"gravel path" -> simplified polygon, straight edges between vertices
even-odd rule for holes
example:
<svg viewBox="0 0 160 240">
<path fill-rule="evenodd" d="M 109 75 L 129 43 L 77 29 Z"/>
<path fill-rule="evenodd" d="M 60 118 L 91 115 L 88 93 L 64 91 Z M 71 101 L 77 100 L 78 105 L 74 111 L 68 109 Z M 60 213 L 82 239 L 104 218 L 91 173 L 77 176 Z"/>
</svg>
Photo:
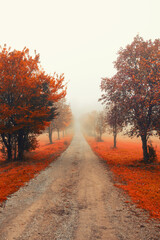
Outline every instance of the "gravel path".
<svg viewBox="0 0 160 240">
<path fill-rule="evenodd" d="M 115 188 L 112 178 L 112 174 L 108 170 L 107 165 L 95 156 L 81 134 L 77 132 L 69 148 L 55 161 L 45 170 L 9 198 L 4 206 L 0 210 L 0 240 L 56 240 L 93 240 L 97 239 L 108 240 L 160 240 L 160 222 L 155 220 L 148 220 L 148 213 L 136 208 L 136 206 L 125 202 L 130 198 L 119 189 Z"/>
</svg>

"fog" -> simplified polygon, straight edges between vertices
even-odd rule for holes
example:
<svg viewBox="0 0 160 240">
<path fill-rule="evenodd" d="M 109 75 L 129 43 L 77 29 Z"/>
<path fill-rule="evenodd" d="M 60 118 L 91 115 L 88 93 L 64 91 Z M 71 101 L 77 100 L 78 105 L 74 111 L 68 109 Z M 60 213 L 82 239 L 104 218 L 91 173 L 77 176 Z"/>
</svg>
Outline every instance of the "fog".
<svg viewBox="0 0 160 240">
<path fill-rule="evenodd" d="M 64 73 L 68 88 L 67 100 L 71 105 L 74 115 L 78 117 L 83 113 L 95 109 L 103 108 L 97 99 L 101 96 L 100 87 L 101 77 L 112 76 L 115 72 L 112 61 L 116 60 L 118 48 L 123 47 L 132 42 L 134 37 L 138 34 L 145 39 L 152 39 L 159 38 L 160 34 L 160 27 L 159 29 L 160 17 L 159 13 L 160 5 L 160 0 L 137 0 L 133 1 L 127 0 L 80 0 L 43 0 L 25 1 L 19 0 L 8 0 L 4 1 L 0 1 L 1 5 L 1 13 L 0 17 L 1 25 L 0 45 L 5 43 L 13 48 L 22 50 L 25 45 L 33 52 L 35 49 L 40 55 L 41 64 L 45 71 L 49 73 Z"/>
</svg>

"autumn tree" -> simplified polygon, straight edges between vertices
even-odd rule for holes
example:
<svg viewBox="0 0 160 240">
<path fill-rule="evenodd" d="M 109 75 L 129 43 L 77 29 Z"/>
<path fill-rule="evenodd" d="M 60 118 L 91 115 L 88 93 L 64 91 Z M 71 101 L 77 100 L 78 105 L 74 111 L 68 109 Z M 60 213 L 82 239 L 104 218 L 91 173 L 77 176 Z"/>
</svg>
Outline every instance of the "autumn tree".
<svg viewBox="0 0 160 240">
<path fill-rule="evenodd" d="M 50 76 L 44 73 L 46 72 L 40 70 L 39 61 L 39 55 L 35 53 L 35 57 L 29 56 L 29 51 L 26 47 L 22 51 L 7 49 L 5 45 L 0 53 L 0 130 L 1 140 L 7 152 L 7 158 L 10 162 L 14 158 L 21 160 L 25 150 L 29 150 L 35 148 L 36 144 L 36 140 L 35 136 L 41 132 L 51 120 L 53 118 L 54 112 L 53 103 L 64 97 L 66 93 L 64 86 L 64 75 L 58 76 L 59 75 Z"/>
<path fill-rule="evenodd" d="M 101 89 L 103 93 L 100 99 L 99 99 L 105 107 L 105 118 L 107 130 L 108 132 L 113 134 L 113 148 L 116 148 L 117 146 L 117 136 L 119 132 L 121 132 L 124 126 L 125 116 L 126 116 L 125 113 L 124 105 L 119 103 L 120 95 L 118 90 L 117 81 L 116 75 L 111 78 L 102 78 L 101 85 Z"/>
<path fill-rule="evenodd" d="M 99 111 L 101 112 L 97 112 L 96 117 L 95 129 L 97 134 L 96 140 L 98 141 L 102 141 L 102 135 L 106 130 L 106 123 L 105 116 L 103 111 Z"/>
<path fill-rule="evenodd" d="M 80 122 L 83 132 L 89 135 L 90 136 L 94 136 L 97 141 L 102 141 L 102 134 L 105 132 L 106 128 L 104 112 L 102 111 L 93 111 L 83 115 L 80 120 Z"/>
<path fill-rule="evenodd" d="M 72 113 L 69 104 L 67 104 L 65 99 L 61 99 L 61 100 L 57 102 L 54 104 L 55 112 L 55 116 L 52 120 L 48 129 L 50 143 L 52 143 L 52 133 L 53 131 L 57 131 L 58 137 L 59 140 L 60 138 L 60 131 L 63 131 L 63 135 L 64 137 L 64 132 L 65 130 L 70 124 L 72 120 Z"/>
<path fill-rule="evenodd" d="M 107 110 L 106 111 L 106 115 L 105 119 L 107 128 L 108 126 L 108 131 L 113 134 L 113 148 L 116 148 L 117 146 L 117 137 L 118 133 L 122 131 L 123 127 L 122 118 L 121 112 L 117 104 L 113 103 L 115 104 L 111 104 L 109 109 Z"/>
<path fill-rule="evenodd" d="M 102 99 L 108 104 L 112 102 L 116 102 L 121 110 L 121 114 L 123 118 L 123 123 L 127 126 L 131 126 L 128 131 L 128 135 L 132 137 L 134 135 L 141 138 L 142 144 L 143 154 L 143 158 L 146 163 L 149 162 L 149 157 L 147 145 L 148 138 L 155 133 L 159 134 L 160 125 L 159 121 L 160 117 L 160 40 L 158 39 L 152 42 L 151 40 L 145 42 L 142 37 L 136 36 L 131 44 L 126 46 L 126 48 L 121 48 L 118 53 L 118 57 L 115 62 L 115 66 L 117 70 L 117 72 L 114 77 L 110 78 L 103 78 L 101 84 L 101 88 L 103 92 Z"/>
</svg>

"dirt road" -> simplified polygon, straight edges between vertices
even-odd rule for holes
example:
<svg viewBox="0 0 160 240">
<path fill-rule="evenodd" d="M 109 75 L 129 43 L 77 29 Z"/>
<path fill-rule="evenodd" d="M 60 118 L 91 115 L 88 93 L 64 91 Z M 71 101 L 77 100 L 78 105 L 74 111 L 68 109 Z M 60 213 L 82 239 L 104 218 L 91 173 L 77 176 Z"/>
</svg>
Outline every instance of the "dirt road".
<svg viewBox="0 0 160 240">
<path fill-rule="evenodd" d="M 4 207 L 0 208 L 0 240 L 10 240 L 14 239 L 19 240 L 91 240 L 99 239 L 106 240 L 160 240 L 160 226 L 159 222 L 152 220 L 148 221 L 148 214 L 132 205 L 125 202 L 130 199 L 121 190 L 114 187 L 112 175 L 108 170 L 106 164 L 95 156 L 81 134 L 77 132 L 69 148 L 63 154 L 44 171 L 13 195 L 7 201 Z"/>
</svg>

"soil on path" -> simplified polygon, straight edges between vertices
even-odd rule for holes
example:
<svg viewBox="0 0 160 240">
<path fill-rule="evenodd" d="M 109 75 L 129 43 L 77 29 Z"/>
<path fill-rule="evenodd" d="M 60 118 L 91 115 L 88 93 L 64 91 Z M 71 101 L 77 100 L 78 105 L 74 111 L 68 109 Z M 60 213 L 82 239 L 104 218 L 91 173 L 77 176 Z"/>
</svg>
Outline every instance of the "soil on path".
<svg viewBox="0 0 160 240">
<path fill-rule="evenodd" d="M 69 148 L 54 162 L 45 170 L 9 198 L 0 210 L 0 240 L 57 240 L 93 240 L 97 239 L 108 240 L 160 240 L 160 223 L 155 220 L 148 220 L 148 214 L 132 205 L 127 203 L 128 198 L 122 190 L 115 188 L 112 176 L 105 163 L 95 156 L 79 131 L 77 132 Z"/>
</svg>

